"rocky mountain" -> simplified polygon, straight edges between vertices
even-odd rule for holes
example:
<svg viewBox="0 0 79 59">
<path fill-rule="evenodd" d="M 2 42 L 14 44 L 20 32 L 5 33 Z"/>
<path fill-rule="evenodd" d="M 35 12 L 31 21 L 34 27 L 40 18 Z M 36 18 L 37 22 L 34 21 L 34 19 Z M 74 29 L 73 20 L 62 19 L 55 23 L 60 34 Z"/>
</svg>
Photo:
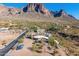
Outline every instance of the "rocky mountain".
<svg viewBox="0 0 79 59">
<path fill-rule="evenodd" d="M 44 4 L 38 3 L 29 3 L 28 5 L 23 8 L 23 12 L 32 12 L 41 13 L 45 15 L 50 15 L 50 12 L 42 5 Z"/>
<path fill-rule="evenodd" d="M 54 12 L 54 17 L 66 16 L 68 16 L 68 14 L 62 9 L 59 11 Z"/>
<path fill-rule="evenodd" d="M 17 8 L 8 8 L 8 11 L 10 15 L 16 15 L 21 14 L 21 10 Z"/>
<path fill-rule="evenodd" d="M 0 16 L 5 16 L 12 15 L 16 15 L 20 13 L 20 9 L 16 8 L 10 8 L 6 6 L 0 6 Z"/>
<path fill-rule="evenodd" d="M 6 14 L 7 16 L 8 12 L 8 8 L 4 6 L 0 6 L 0 15 L 5 15 Z"/>
<path fill-rule="evenodd" d="M 44 7 L 45 6 L 41 3 L 28 3 L 30 4 L 26 4 L 28 5 L 24 7 L 22 11 L 25 13 L 30 13 L 28 14 L 33 13 L 39 13 L 49 16 L 53 16 L 54 18 L 58 17 L 62 17 L 70 19 L 76 19 L 76 18 L 69 14 L 68 14 L 62 9 L 59 11 L 50 11 Z"/>
<path fill-rule="evenodd" d="M 54 11 L 56 12 L 52 11 L 51 10 L 51 14 L 55 17 L 53 18 L 57 18 L 63 20 L 68 20 L 66 21 L 70 20 L 68 21 L 72 20 L 70 21 L 75 20 L 77 20 L 75 17 L 69 14 L 62 9 L 59 11 Z"/>
<path fill-rule="evenodd" d="M 26 5 L 25 7 L 22 8 L 22 9 L 18 9 L 18 8 L 11 8 L 11 7 L 7 7 L 7 6 L 0 6 L 0 16 L 3 16 L 4 19 L 4 16 L 13 16 L 15 18 L 15 17 L 18 18 L 18 17 L 21 17 L 19 19 L 24 18 L 25 17 L 25 19 L 29 19 L 30 20 L 31 17 L 33 19 L 34 18 L 34 20 L 36 19 L 36 20 L 44 20 L 45 19 L 45 20 L 47 19 L 49 21 L 49 20 L 53 20 L 54 22 L 58 22 L 59 21 L 59 22 L 63 22 L 65 21 L 68 22 L 69 21 L 71 22 L 72 21 L 73 22 L 73 20 L 76 20 L 76 18 L 66 12 L 62 8 L 60 11 L 49 11 L 47 8 L 44 7 L 44 5 L 42 3 L 30 3 Z M 17 16 L 19 16 L 17 17 Z M 34 17 L 35 17 L 35 18 Z M 62 20 L 62 21 L 61 21 Z"/>
</svg>

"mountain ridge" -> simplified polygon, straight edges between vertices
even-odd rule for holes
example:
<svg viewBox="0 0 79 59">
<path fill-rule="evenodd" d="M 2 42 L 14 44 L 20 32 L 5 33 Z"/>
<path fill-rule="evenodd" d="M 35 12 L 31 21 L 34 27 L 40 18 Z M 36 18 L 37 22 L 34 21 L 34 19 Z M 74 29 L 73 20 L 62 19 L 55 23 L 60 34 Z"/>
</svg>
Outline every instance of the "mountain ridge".
<svg viewBox="0 0 79 59">
<path fill-rule="evenodd" d="M 43 17 L 45 20 L 47 18 L 49 20 L 55 20 L 55 19 L 63 21 L 68 21 L 72 20 L 70 21 L 77 20 L 75 17 L 69 14 L 66 13 L 68 12 L 66 12 L 62 9 L 56 12 L 54 11 L 50 11 L 44 7 L 44 5 L 40 3 L 31 3 L 27 4 L 26 6 L 23 6 L 25 7 L 21 9 L 15 8 L 10 8 L 6 6 L 0 6 L 0 16 L 4 16 L 2 17 L 6 16 L 19 17 L 21 18 L 22 16 L 22 18 L 25 17 L 26 17 L 26 21 L 29 17 L 29 20 L 31 18 L 35 17 L 34 20 L 35 18 L 39 20 L 42 19 L 43 21 Z M 1 10 L 2 10 L 2 11 L 1 12 Z M 33 16 L 33 17 L 32 17 L 32 16 Z"/>
</svg>

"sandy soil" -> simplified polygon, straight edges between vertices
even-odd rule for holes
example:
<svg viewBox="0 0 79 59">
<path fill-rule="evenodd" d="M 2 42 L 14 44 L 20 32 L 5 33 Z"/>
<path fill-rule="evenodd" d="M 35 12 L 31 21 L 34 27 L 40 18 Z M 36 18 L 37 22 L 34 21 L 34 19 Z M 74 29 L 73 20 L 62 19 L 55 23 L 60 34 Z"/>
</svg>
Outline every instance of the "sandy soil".
<svg viewBox="0 0 79 59">
<path fill-rule="evenodd" d="M 59 53 L 55 54 L 57 56 L 66 56 L 66 54 L 64 50 L 62 49 L 64 48 L 60 48 L 55 50 Z"/>
<path fill-rule="evenodd" d="M 11 52 L 7 54 L 7 56 L 53 56 L 51 54 L 48 53 L 49 52 L 48 49 L 46 48 L 46 46 L 43 47 L 44 48 L 42 53 L 38 53 L 31 50 L 32 44 L 33 43 L 33 40 L 26 38 L 24 40 L 23 44 L 24 44 L 24 47 L 22 49 L 18 50 L 15 49 L 14 50 L 11 50 Z M 56 53 L 56 56 L 66 56 L 65 52 L 64 51 L 63 48 L 56 49 L 57 53 Z M 48 52 L 47 51 L 48 51 Z"/>
<path fill-rule="evenodd" d="M 24 39 L 23 45 L 24 43 L 24 48 L 20 50 L 14 50 L 9 54 L 7 55 L 12 56 L 24 56 L 29 55 L 27 56 L 32 55 L 31 51 L 27 48 L 32 47 L 32 43 L 33 41 L 28 39 Z"/>
<path fill-rule="evenodd" d="M 0 32 L 0 37 L 1 35 L 0 40 L 0 48 L 7 44 L 17 36 L 20 34 L 18 33 L 13 33 L 13 34 Z"/>
<path fill-rule="evenodd" d="M 33 40 L 29 39 L 24 39 L 23 45 L 24 43 L 24 48 L 20 50 L 13 50 L 10 54 L 9 52 L 8 56 L 52 56 L 50 54 L 46 53 L 40 53 L 34 52 L 30 49 L 32 46 Z"/>
</svg>

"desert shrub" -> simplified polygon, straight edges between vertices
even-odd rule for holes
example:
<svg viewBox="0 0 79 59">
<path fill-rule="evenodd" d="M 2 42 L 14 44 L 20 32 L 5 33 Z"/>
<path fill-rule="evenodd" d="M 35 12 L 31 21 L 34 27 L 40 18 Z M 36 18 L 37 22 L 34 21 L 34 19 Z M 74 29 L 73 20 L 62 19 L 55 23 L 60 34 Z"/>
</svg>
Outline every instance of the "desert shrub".
<svg viewBox="0 0 79 59">
<path fill-rule="evenodd" d="M 33 27 L 29 28 L 35 32 L 37 32 L 37 27 L 35 26 L 31 26 Z"/>
<path fill-rule="evenodd" d="M 50 37 L 48 41 L 49 45 L 54 46 L 56 45 L 54 44 L 56 44 L 54 40 L 56 39 L 56 38 L 52 36 L 53 37 Z"/>
<path fill-rule="evenodd" d="M 34 43 L 32 46 L 32 50 L 38 52 L 43 52 L 41 50 L 43 46 L 41 45 L 43 44 L 38 43 Z"/>
<path fill-rule="evenodd" d="M 18 43 L 23 43 L 24 39 L 24 37 L 20 38 L 20 40 L 18 40 Z"/>
<path fill-rule="evenodd" d="M 50 25 L 49 25 L 47 30 L 50 31 L 55 31 L 55 32 L 59 31 L 62 27 L 56 24 L 52 24 Z"/>
</svg>

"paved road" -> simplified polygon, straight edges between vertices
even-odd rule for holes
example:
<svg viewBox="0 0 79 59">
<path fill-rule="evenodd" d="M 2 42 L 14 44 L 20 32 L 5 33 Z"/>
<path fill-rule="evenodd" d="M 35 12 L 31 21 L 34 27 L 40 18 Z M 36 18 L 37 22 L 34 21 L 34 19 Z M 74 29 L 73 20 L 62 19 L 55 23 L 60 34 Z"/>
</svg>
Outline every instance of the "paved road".
<svg viewBox="0 0 79 59">
<path fill-rule="evenodd" d="M 25 35 L 26 31 L 23 32 L 11 42 L 6 46 L 2 49 L 0 49 L 0 56 L 4 56 L 13 46 L 17 43 L 19 39 Z"/>
</svg>

